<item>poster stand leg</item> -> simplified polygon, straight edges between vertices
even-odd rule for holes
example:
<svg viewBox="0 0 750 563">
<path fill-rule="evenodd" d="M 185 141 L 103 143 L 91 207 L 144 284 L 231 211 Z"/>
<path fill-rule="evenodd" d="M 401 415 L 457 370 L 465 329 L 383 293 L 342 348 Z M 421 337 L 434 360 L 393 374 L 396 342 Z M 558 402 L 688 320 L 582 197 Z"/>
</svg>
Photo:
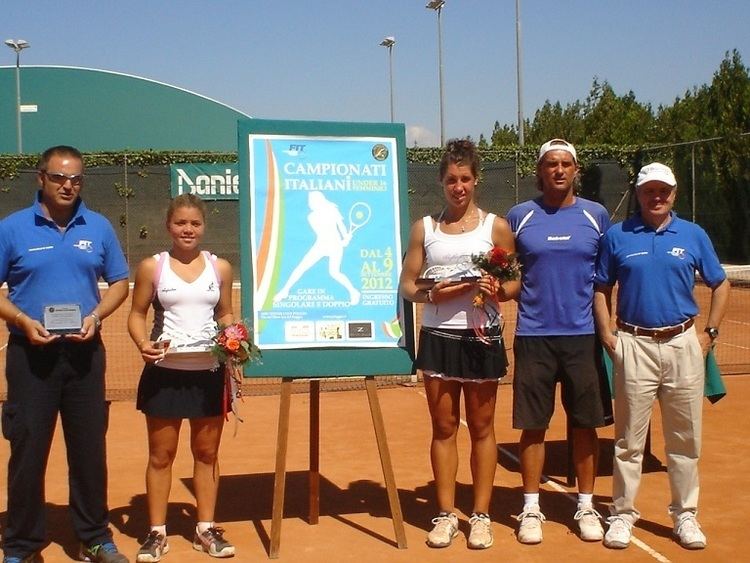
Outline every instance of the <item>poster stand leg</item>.
<svg viewBox="0 0 750 563">
<path fill-rule="evenodd" d="M 396 540 L 399 549 L 407 549 L 407 543 L 403 523 L 403 518 L 397 490 L 381 411 L 374 376 L 366 376 L 365 382 L 375 434 L 381 462 Z"/>
<path fill-rule="evenodd" d="M 274 559 L 278 558 L 280 545 L 281 531 L 285 491 L 286 466 L 289 430 L 291 394 L 293 378 L 282 378 L 280 398 L 279 419 L 277 438 L 276 464 L 274 482 L 272 517 L 269 558 Z"/>
<path fill-rule="evenodd" d="M 277 446 L 269 556 L 270 559 L 277 559 L 279 555 L 285 488 L 286 464 L 288 445 L 291 393 L 293 378 L 282 378 L 277 439 Z M 388 498 L 397 545 L 399 549 L 405 549 L 407 545 L 401 508 L 397 490 L 381 411 L 374 376 L 368 376 L 364 379 Z M 314 525 L 319 522 L 320 479 L 319 464 L 320 424 L 320 379 L 310 379 L 310 406 L 309 421 L 310 425 L 309 464 L 309 524 Z"/>
<path fill-rule="evenodd" d="M 310 427 L 309 460 L 309 525 L 318 525 L 319 517 L 320 484 L 319 457 L 320 431 L 320 379 L 310 379 L 310 399 L 309 422 Z"/>
</svg>

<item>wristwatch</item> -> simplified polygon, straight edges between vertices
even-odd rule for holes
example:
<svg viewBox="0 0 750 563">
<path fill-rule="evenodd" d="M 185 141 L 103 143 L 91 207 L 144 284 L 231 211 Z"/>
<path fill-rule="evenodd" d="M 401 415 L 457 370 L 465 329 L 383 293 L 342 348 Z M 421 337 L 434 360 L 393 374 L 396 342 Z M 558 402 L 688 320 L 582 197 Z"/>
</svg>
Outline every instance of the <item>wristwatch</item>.
<svg viewBox="0 0 750 563">
<path fill-rule="evenodd" d="M 715 327 L 706 327 L 704 330 L 709 336 L 712 341 L 719 337 L 719 329 Z"/>
</svg>

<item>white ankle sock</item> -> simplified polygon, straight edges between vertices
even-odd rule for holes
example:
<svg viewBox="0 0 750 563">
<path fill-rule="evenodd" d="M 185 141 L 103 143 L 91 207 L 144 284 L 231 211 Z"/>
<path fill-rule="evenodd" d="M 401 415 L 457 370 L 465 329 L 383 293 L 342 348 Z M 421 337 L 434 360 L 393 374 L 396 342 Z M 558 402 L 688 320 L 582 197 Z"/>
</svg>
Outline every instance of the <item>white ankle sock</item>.
<svg viewBox="0 0 750 563">
<path fill-rule="evenodd" d="M 207 530 L 215 526 L 215 522 L 197 522 L 196 529 L 197 533 L 200 534 L 204 533 Z"/>
<path fill-rule="evenodd" d="M 578 503 L 581 505 L 593 505 L 593 493 L 580 493 L 579 491 L 578 496 Z"/>
<path fill-rule="evenodd" d="M 533 505 L 539 505 L 539 493 L 524 493 L 524 509 Z"/>
<path fill-rule="evenodd" d="M 166 537 L 166 525 L 164 524 L 162 525 L 153 525 L 150 527 L 150 531 L 156 531 L 160 534 Z"/>
</svg>

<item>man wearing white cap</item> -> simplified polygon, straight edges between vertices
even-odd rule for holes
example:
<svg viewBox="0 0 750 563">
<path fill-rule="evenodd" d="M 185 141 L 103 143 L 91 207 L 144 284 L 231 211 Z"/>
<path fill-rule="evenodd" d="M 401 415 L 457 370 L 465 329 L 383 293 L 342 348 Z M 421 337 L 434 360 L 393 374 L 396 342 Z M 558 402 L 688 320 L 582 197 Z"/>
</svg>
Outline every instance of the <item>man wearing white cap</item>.
<svg viewBox="0 0 750 563">
<path fill-rule="evenodd" d="M 513 427 L 522 430 L 520 441 L 520 456 L 524 501 L 517 538 L 521 543 L 534 544 L 542 541 L 542 524 L 546 519 L 539 506 L 539 489 L 545 454 L 545 435 L 554 410 L 557 382 L 561 383 L 563 404 L 572 428 L 573 455 L 579 490 L 578 505 L 574 518 L 578 523 L 581 540 L 600 542 L 604 534 L 600 516 L 593 506 L 593 491 L 598 455 L 598 440 L 596 428 L 611 423 L 611 402 L 602 367 L 601 348 L 596 337 L 592 310 L 594 269 L 601 237 L 610 225 L 608 213 L 602 205 L 577 196 L 575 192 L 579 171 L 576 151 L 573 145 L 561 139 L 554 139 L 542 145 L 539 152 L 536 175 L 541 197 L 513 206 L 507 216 L 516 240 L 516 247 L 522 266 L 522 286 L 518 304 L 518 319 L 514 342 Z"/>
<path fill-rule="evenodd" d="M 640 210 L 636 215 L 612 227 L 604 237 L 596 271 L 595 314 L 599 336 L 615 365 L 615 437 L 612 514 L 604 541 L 605 546 L 621 550 L 631 542 L 633 525 L 641 515 L 634 505 L 640 482 L 645 441 L 655 398 L 660 403 L 671 496 L 669 511 L 674 523 L 673 533 L 682 546 L 689 549 L 703 549 L 707 541 L 696 519 L 699 488 L 698 463 L 701 446 L 702 405 L 704 386 L 704 357 L 719 334 L 718 328 L 726 307 L 730 286 L 709 238 L 700 226 L 677 217 L 672 211 L 678 185 L 671 169 L 659 162 L 641 168 L 636 181 L 636 195 Z M 705 329 L 697 333 L 694 325 L 698 309 L 693 293 L 696 269 L 712 292 Z M 617 334 L 611 331 L 611 292 L 615 283 L 619 283 L 617 301 Z"/>
</svg>

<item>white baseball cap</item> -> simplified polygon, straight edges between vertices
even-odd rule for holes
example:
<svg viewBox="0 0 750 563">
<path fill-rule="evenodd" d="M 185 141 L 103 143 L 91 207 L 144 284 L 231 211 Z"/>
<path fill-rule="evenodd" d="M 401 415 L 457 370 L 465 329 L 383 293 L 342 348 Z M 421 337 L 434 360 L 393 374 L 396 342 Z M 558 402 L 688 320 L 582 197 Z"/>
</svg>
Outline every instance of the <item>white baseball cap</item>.
<svg viewBox="0 0 750 563">
<path fill-rule="evenodd" d="M 537 162 L 540 162 L 546 153 L 555 150 L 562 150 L 571 154 L 575 162 L 577 163 L 577 155 L 575 147 L 564 139 L 552 139 L 543 144 L 540 148 Z"/>
<path fill-rule="evenodd" d="M 636 188 L 637 188 L 648 182 L 655 181 L 661 182 L 675 188 L 677 184 L 674 174 L 668 166 L 657 162 L 655 162 L 642 167 L 637 177 Z"/>
</svg>

